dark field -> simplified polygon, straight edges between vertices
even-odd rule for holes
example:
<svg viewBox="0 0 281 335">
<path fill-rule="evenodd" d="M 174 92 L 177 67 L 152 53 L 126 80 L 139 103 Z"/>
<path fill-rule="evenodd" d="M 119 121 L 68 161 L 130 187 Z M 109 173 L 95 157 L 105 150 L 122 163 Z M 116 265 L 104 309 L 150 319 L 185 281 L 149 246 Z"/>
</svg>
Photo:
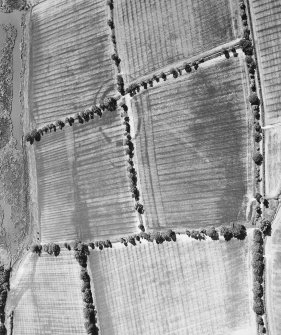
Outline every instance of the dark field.
<svg viewBox="0 0 281 335">
<path fill-rule="evenodd" d="M 32 52 L 32 71 L 31 75 L 32 81 L 32 92 L 30 96 L 33 115 L 37 125 L 54 121 L 58 118 L 71 114 L 82 111 L 112 89 L 114 72 L 112 62 L 110 58 L 111 52 L 111 46 L 109 38 L 109 30 L 106 24 L 107 16 L 107 9 L 104 0 L 93 1 L 89 0 L 84 1 L 64 0 L 57 5 L 57 0 L 45 1 L 33 8 L 32 15 L 32 34 L 31 38 Z"/>
<path fill-rule="evenodd" d="M 196 2 L 189 0 L 156 0 L 150 1 L 140 0 L 121 0 L 116 2 L 114 11 L 115 16 L 118 53 L 122 61 L 121 66 L 126 83 L 130 82 L 153 71 L 159 71 L 163 67 L 183 59 L 192 57 L 213 48 L 230 41 L 238 37 L 238 25 L 241 21 L 237 20 L 236 15 L 231 7 L 237 8 L 227 0 L 201 0 Z"/>
<path fill-rule="evenodd" d="M 129 180 L 126 174 L 126 167 L 125 156 L 122 141 L 123 128 L 120 115 L 116 112 L 105 112 L 101 119 L 97 117 L 86 125 L 75 125 L 71 127 L 65 127 L 64 131 L 57 130 L 57 132 L 46 135 L 36 146 L 36 153 L 40 215 L 41 219 L 41 237 L 43 242 L 72 240 L 80 238 L 86 241 L 91 241 L 95 239 L 113 239 L 136 231 L 138 223 L 133 201 L 129 188 Z"/>
<path fill-rule="evenodd" d="M 140 173 L 141 191 L 144 200 L 146 223 L 150 228 L 187 226 L 194 228 L 210 225 L 216 226 L 232 222 L 247 222 L 247 204 L 253 193 L 252 178 L 251 141 L 250 133 L 251 125 L 251 112 L 247 110 L 244 94 L 245 79 L 242 65 L 243 59 L 235 58 L 226 61 L 221 58 L 214 63 L 199 69 L 196 73 L 185 75 L 173 82 L 171 78 L 166 84 L 152 88 L 134 97 L 132 101 L 132 107 L 134 120 L 137 131 L 136 140 L 138 164 Z"/>
<path fill-rule="evenodd" d="M 280 107 L 281 101 L 281 78 L 280 74 L 281 70 L 281 27 L 280 23 L 281 19 L 281 7 L 280 0 L 254 0 L 250 2 L 253 10 L 254 24 L 254 29 L 256 34 L 256 38 L 259 66 L 261 75 L 265 112 L 265 118 L 266 124 L 272 124 L 280 121 L 281 113 Z"/>
</svg>

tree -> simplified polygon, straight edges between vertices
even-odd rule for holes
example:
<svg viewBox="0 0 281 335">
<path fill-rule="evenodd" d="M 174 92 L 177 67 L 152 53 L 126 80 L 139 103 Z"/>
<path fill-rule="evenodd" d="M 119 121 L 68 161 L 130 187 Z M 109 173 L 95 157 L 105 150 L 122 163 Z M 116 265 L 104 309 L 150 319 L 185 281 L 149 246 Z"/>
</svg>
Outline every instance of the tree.
<svg viewBox="0 0 281 335">
<path fill-rule="evenodd" d="M 145 228 L 143 224 L 141 222 L 138 226 L 139 229 L 143 232 L 145 232 Z M 143 236 L 143 238 L 144 238 L 144 237 Z"/>
<path fill-rule="evenodd" d="M 223 48 L 222 53 L 224 54 L 227 59 L 231 58 L 230 57 L 229 51 L 225 48 Z"/>
<path fill-rule="evenodd" d="M 56 126 L 60 128 L 61 131 L 62 129 L 65 125 L 65 123 L 63 121 L 59 120 L 58 119 L 55 123 Z"/>
<path fill-rule="evenodd" d="M 106 1 L 107 7 L 108 5 L 111 10 L 114 8 L 113 1 L 114 0 L 108 0 Z"/>
<path fill-rule="evenodd" d="M 259 143 L 262 139 L 262 135 L 258 133 L 256 133 L 255 132 L 254 137 L 255 142 Z"/>
<path fill-rule="evenodd" d="M 85 292 L 86 289 L 90 289 L 90 282 L 88 281 L 83 281 L 81 289 L 82 292 Z"/>
<path fill-rule="evenodd" d="M 232 228 L 232 233 L 234 237 L 240 240 L 244 240 L 247 235 L 246 227 L 244 225 L 238 224 L 234 224 Z"/>
<path fill-rule="evenodd" d="M 260 105 L 260 101 L 256 93 L 254 92 L 252 92 L 249 96 L 249 98 L 248 98 L 251 105 L 258 105 L 258 106 Z"/>
<path fill-rule="evenodd" d="M 33 131 L 32 129 L 31 135 L 36 141 L 40 141 L 41 137 L 41 134 L 36 130 L 38 129 L 34 129 Z"/>
<path fill-rule="evenodd" d="M 174 78 L 177 78 L 178 77 L 178 73 L 176 69 L 175 68 L 171 68 L 169 72 L 173 75 Z"/>
<path fill-rule="evenodd" d="M 141 82 L 141 86 L 145 87 L 143 88 L 146 89 L 147 89 L 147 82 L 143 81 Z"/>
<path fill-rule="evenodd" d="M 115 98 L 111 97 L 106 97 L 103 102 L 104 105 L 107 110 L 111 111 L 115 111 L 117 107 L 117 100 Z"/>
<path fill-rule="evenodd" d="M 92 308 L 89 308 L 87 307 L 83 309 L 83 312 L 85 319 L 89 319 L 87 320 L 94 322 L 95 320 L 95 312 L 94 307 L 92 304 Z"/>
<path fill-rule="evenodd" d="M 34 140 L 33 135 L 32 137 L 30 133 L 27 133 L 25 136 L 25 140 L 28 142 L 30 142 L 30 144 L 33 144 Z"/>
<path fill-rule="evenodd" d="M 97 106 L 93 106 L 93 109 L 94 113 L 98 115 L 99 117 L 100 115 L 100 119 L 102 117 L 102 113 L 101 109 Z"/>
<path fill-rule="evenodd" d="M 80 279 L 84 281 L 85 282 L 90 282 L 90 278 L 88 273 L 86 269 L 81 269 L 80 274 Z"/>
<path fill-rule="evenodd" d="M 270 221 L 263 219 L 261 223 L 260 228 L 263 234 L 266 235 L 270 236 L 271 234 L 271 225 Z"/>
<path fill-rule="evenodd" d="M 38 244 L 35 244 L 31 246 L 31 252 L 38 254 L 40 257 L 42 250 L 42 246 Z"/>
<path fill-rule="evenodd" d="M 256 321 L 258 325 L 264 325 L 264 323 L 263 318 L 259 315 L 256 316 Z"/>
<path fill-rule="evenodd" d="M 83 124 L 84 122 L 84 121 L 81 114 L 80 113 L 76 113 L 74 117 L 75 117 L 76 121 L 77 119 L 79 123 Z"/>
<path fill-rule="evenodd" d="M 232 239 L 233 235 L 233 234 L 230 228 L 228 227 L 222 226 L 224 227 L 221 227 L 220 233 L 224 238 L 226 241 L 230 241 Z"/>
<path fill-rule="evenodd" d="M 5 326 L 2 322 L 0 325 L 0 335 L 6 335 L 7 333 L 6 327 Z"/>
<path fill-rule="evenodd" d="M 128 111 L 128 106 L 124 103 L 120 105 L 121 107 L 125 112 Z"/>
<path fill-rule="evenodd" d="M 219 235 L 217 229 L 216 231 L 215 227 L 211 227 L 207 229 L 207 234 L 210 238 L 211 237 L 212 240 L 217 240 L 219 239 Z"/>
<path fill-rule="evenodd" d="M 253 273 L 257 275 L 262 276 L 264 269 L 264 265 L 263 261 L 252 261 Z"/>
<path fill-rule="evenodd" d="M 153 76 L 153 80 L 157 82 L 157 84 L 160 80 L 157 75 L 154 74 Z"/>
<path fill-rule="evenodd" d="M 253 55 L 253 48 L 252 44 L 250 40 L 243 38 L 245 39 L 240 40 L 240 46 L 242 49 L 242 50 L 245 54 L 246 55 Z"/>
<path fill-rule="evenodd" d="M 191 236 L 191 232 L 188 230 L 186 230 L 186 235 L 190 237 Z"/>
<path fill-rule="evenodd" d="M 115 63 L 116 66 L 120 66 L 119 65 L 121 61 L 121 60 L 115 52 L 114 54 L 112 54 L 111 58 Z"/>
<path fill-rule="evenodd" d="M 264 304 L 262 299 L 258 297 L 254 300 L 253 308 L 254 312 L 258 315 L 263 315 L 264 313 Z"/>
<path fill-rule="evenodd" d="M 263 156 L 258 152 L 256 152 L 253 156 L 253 160 L 257 165 L 261 165 L 263 161 Z"/>
<path fill-rule="evenodd" d="M 56 126 L 52 123 L 51 122 L 48 126 L 48 127 L 50 131 L 50 133 L 53 128 L 54 132 L 56 132 Z"/>
<path fill-rule="evenodd" d="M 167 232 L 167 234 L 175 243 L 176 241 L 176 234 L 173 230 L 169 229 Z"/>
<path fill-rule="evenodd" d="M 129 236 L 128 238 L 128 242 L 134 246 L 136 246 L 136 244 L 135 240 L 133 236 Z"/>
<path fill-rule="evenodd" d="M 160 77 L 161 79 L 162 77 L 163 81 L 166 81 L 167 77 L 165 73 L 163 72 L 161 72 Z"/>
<path fill-rule="evenodd" d="M 263 285 L 262 287 L 261 283 L 254 281 L 253 285 L 253 289 L 252 289 L 254 296 L 254 300 L 257 297 L 262 297 L 263 295 Z"/>
<path fill-rule="evenodd" d="M 60 246 L 57 244 L 53 244 L 52 248 L 53 246 L 53 254 L 57 257 L 60 253 Z"/>
<path fill-rule="evenodd" d="M 136 211 L 141 214 L 145 213 L 144 212 L 144 208 L 143 205 L 138 202 L 137 203 L 135 206 Z"/>
<path fill-rule="evenodd" d="M 69 245 L 66 241 L 64 244 L 64 247 L 69 250 L 71 250 L 71 248 L 70 243 Z"/>
<path fill-rule="evenodd" d="M 263 244 L 263 240 L 261 231 L 257 229 L 256 228 L 253 232 L 253 239 L 255 243 L 258 243 L 262 245 Z"/>
<path fill-rule="evenodd" d="M 199 67 L 199 63 L 196 61 L 195 60 L 192 64 L 192 65 L 196 71 Z"/>
<path fill-rule="evenodd" d="M 114 29 L 114 24 L 113 20 L 109 19 L 108 19 L 107 23 L 110 28 L 113 29 Z"/>
<path fill-rule="evenodd" d="M 84 293 L 83 294 L 83 301 L 86 303 L 93 303 L 92 293 L 90 289 L 85 289 Z"/>
<path fill-rule="evenodd" d="M 255 122 L 255 129 L 257 132 L 261 132 L 261 128 L 262 129 L 260 124 L 258 123 L 260 122 Z"/>
<path fill-rule="evenodd" d="M 234 46 L 233 48 L 232 46 L 231 51 L 232 52 L 234 57 L 238 57 L 238 54 Z"/>
</svg>

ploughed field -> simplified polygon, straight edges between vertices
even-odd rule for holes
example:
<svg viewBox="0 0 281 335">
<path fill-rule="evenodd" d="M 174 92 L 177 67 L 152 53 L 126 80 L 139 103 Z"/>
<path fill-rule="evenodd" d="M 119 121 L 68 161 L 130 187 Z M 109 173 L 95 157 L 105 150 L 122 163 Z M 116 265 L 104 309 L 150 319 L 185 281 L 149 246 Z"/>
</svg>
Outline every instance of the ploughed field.
<svg viewBox="0 0 281 335">
<path fill-rule="evenodd" d="M 133 115 L 138 166 L 140 174 L 141 192 L 144 203 L 146 222 L 149 228 L 186 226 L 194 228 L 209 225 L 219 225 L 231 222 L 247 222 L 247 206 L 253 193 L 251 150 L 252 142 L 251 132 L 252 120 L 251 112 L 247 105 L 247 94 L 242 54 L 237 58 L 226 60 L 221 57 L 200 66 L 198 70 L 174 80 L 170 79 L 165 83 L 140 93 L 133 98 L 131 104 Z"/>
<path fill-rule="evenodd" d="M 16 273 L 12 278 L 10 285 L 11 285 L 6 307 L 7 314 L 14 310 L 13 335 L 31 335 L 59 334 L 63 335 L 67 334 L 80 335 L 85 334 L 83 311 L 83 303 L 81 293 L 80 267 L 72 252 L 68 251 L 62 251 L 58 257 L 50 256 L 44 253 L 39 258 L 38 255 L 29 253 L 22 261 Z"/>
<path fill-rule="evenodd" d="M 92 251 L 89 258 L 95 292 L 95 305 L 97 309 L 101 334 L 106 335 L 153 334 L 157 335 L 168 334 L 186 335 L 211 334 L 217 335 L 232 334 L 254 335 L 256 331 L 251 309 L 250 298 L 251 287 L 249 287 L 248 274 L 250 270 L 248 240 L 241 241 L 235 240 L 228 242 L 222 240 L 216 241 L 211 240 L 199 242 L 185 236 L 179 235 L 176 242 L 165 243 L 158 245 L 154 243 L 144 242 L 135 246 L 121 247 L 99 251 Z"/>
<path fill-rule="evenodd" d="M 109 30 L 106 24 L 107 16 L 107 9 L 104 0 L 74 0 L 65 0 L 61 1 L 51 0 L 42 2 L 33 8 L 31 18 L 32 29 L 31 42 L 32 77 L 31 100 L 32 113 L 37 126 L 55 121 L 59 118 L 82 111 L 113 88 L 113 77 L 114 71 L 113 64 L 110 58 L 112 46 L 109 37 Z"/>
<path fill-rule="evenodd" d="M 130 190 L 129 179 L 126 174 L 126 164 L 122 138 L 123 128 L 119 111 L 111 112 L 105 112 L 102 118 L 97 117 L 86 124 L 81 125 L 77 124 L 44 136 L 42 140 L 36 144 L 36 152 L 38 187 L 38 196 L 40 212 L 41 242 L 61 242 L 79 239 L 86 241 L 91 241 L 95 239 L 114 239 L 124 235 L 133 233 L 138 231 L 138 220 Z"/>
<path fill-rule="evenodd" d="M 281 113 L 280 109 L 281 99 L 280 91 L 281 89 L 281 78 L 280 74 L 281 68 L 281 46 L 280 42 L 281 38 L 281 27 L 280 23 L 281 17 L 281 6 L 279 0 L 252 0 L 250 2 L 253 15 L 253 24 L 255 35 L 260 74 L 261 74 L 261 83 L 263 91 L 263 99 L 265 111 L 265 120 L 266 124 L 273 124 L 280 121 Z"/>
<path fill-rule="evenodd" d="M 116 25 L 116 31 L 118 54 L 122 61 L 121 65 L 126 83 L 132 82 L 139 77 L 160 69 L 175 62 L 189 58 L 218 46 L 236 39 L 239 35 L 240 25 L 237 14 L 237 3 L 227 0 L 219 0 L 209 1 L 201 0 L 197 1 L 187 0 L 161 0 L 145 1 L 133 0 L 129 1 L 125 0 L 115 1 L 114 8 L 114 18 Z"/>
</svg>

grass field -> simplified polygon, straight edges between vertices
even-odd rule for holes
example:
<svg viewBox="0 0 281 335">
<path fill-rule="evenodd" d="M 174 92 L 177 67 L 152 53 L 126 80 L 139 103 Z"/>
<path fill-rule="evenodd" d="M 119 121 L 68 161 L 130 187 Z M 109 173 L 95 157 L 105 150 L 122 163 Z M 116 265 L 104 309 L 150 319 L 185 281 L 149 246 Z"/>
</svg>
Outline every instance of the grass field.
<svg viewBox="0 0 281 335">
<path fill-rule="evenodd" d="M 107 9 L 104 0 L 93 1 L 89 0 L 50 0 L 41 2 L 32 9 L 32 34 L 31 38 L 32 52 L 31 58 L 32 68 L 30 75 L 32 82 L 32 87 L 30 96 L 33 115 L 37 126 L 55 120 L 60 117 L 82 111 L 112 89 L 114 71 L 113 64 L 110 58 L 111 53 L 111 42 L 109 38 L 109 30 L 106 23 L 107 17 Z"/>
<path fill-rule="evenodd" d="M 115 238 L 138 231 L 138 221 L 129 187 L 129 179 L 126 174 L 126 163 L 122 138 L 123 128 L 119 112 L 105 112 L 101 119 L 97 117 L 86 125 L 75 124 L 72 128 L 67 126 L 63 132 L 59 130 L 55 133 L 45 135 L 41 142 L 36 144 L 36 154 L 38 181 L 38 185 L 41 231 L 41 238 L 43 242 L 71 240 L 78 238 L 88 241 L 95 239 Z"/>
<path fill-rule="evenodd" d="M 275 0 L 251 0 L 250 2 L 252 10 L 256 44 L 258 55 L 259 66 L 261 77 L 261 81 L 263 92 L 263 99 L 265 110 L 265 118 L 266 124 L 272 124 L 278 122 L 281 116 L 281 112 L 279 107 L 281 103 L 281 97 L 280 93 L 281 87 L 281 78 L 280 74 L 281 68 L 281 46 L 280 42 L 281 36 L 281 27 L 280 23 L 281 17 L 281 9 L 280 2 Z"/>
<path fill-rule="evenodd" d="M 228 60 L 220 58 L 213 62 L 207 63 L 196 72 L 181 77 L 176 80 L 171 79 L 167 82 L 136 95 L 132 100 L 132 108 L 136 138 L 136 150 L 140 175 L 141 188 L 145 209 L 146 222 L 149 228 L 186 226 L 195 228 L 208 225 L 217 225 L 237 221 L 245 222 L 248 218 L 249 210 L 248 205 L 253 192 L 251 149 L 251 132 L 252 126 L 251 113 L 248 109 L 246 104 L 244 88 L 246 84 L 242 61 L 242 57 Z"/>
<path fill-rule="evenodd" d="M 149 2 L 142 0 L 132 0 L 130 1 L 122 0 L 115 2 L 114 12 L 115 16 L 116 30 L 118 53 L 122 61 L 121 64 L 122 72 L 127 83 L 132 81 L 139 77 L 178 61 L 194 56 L 225 43 L 235 39 L 238 34 L 238 25 L 240 23 L 230 6 L 236 7 L 227 0 L 215 0 L 209 1 L 201 0 L 196 2 L 189 0 L 154 0 Z"/>
<path fill-rule="evenodd" d="M 14 310 L 14 328 L 13 335 L 45 335 L 50 334 L 63 335 L 68 334 L 79 335 L 85 334 L 83 311 L 83 305 L 81 293 L 81 281 L 79 276 L 80 268 L 72 253 L 73 252 L 65 251 L 56 258 L 43 253 L 41 258 L 34 254 L 28 254 L 23 260 L 16 273 L 12 273 L 11 288 L 8 299 L 6 308 L 7 314 Z"/>
<path fill-rule="evenodd" d="M 269 323 L 269 334 L 274 335 L 280 334 L 281 332 L 280 317 L 281 319 L 281 291 L 280 287 L 281 277 L 281 212 L 279 207 L 277 215 L 273 222 L 272 236 L 267 238 L 265 251 L 266 259 L 266 298 L 267 316 Z"/>
<path fill-rule="evenodd" d="M 103 335 L 152 334 L 196 335 L 200 334 L 225 335 L 255 335 L 255 326 L 252 321 L 253 313 L 250 309 L 249 296 L 250 288 L 248 284 L 248 241 L 232 241 L 228 243 L 222 241 L 209 241 L 201 242 L 193 240 L 185 236 L 178 236 L 178 241 L 160 245 L 145 242 L 135 247 L 131 246 L 109 249 L 102 251 L 91 252 L 90 261 L 95 290 L 96 300 L 101 332 Z"/>
</svg>

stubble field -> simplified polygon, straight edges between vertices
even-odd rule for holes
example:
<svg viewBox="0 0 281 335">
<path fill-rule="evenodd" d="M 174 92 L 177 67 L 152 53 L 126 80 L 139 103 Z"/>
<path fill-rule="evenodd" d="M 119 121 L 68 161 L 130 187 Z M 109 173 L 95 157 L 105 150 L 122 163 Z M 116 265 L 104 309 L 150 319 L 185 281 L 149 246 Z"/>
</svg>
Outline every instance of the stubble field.
<svg viewBox="0 0 281 335">
<path fill-rule="evenodd" d="M 13 310 L 14 312 L 13 335 L 43 335 L 52 334 L 63 335 L 67 334 L 80 335 L 85 334 L 83 311 L 83 304 L 81 294 L 80 266 L 74 257 L 73 253 L 68 251 L 63 251 L 58 257 L 50 256 L 45 253 L 40 257 L 34 254 L 29 254 L 23 259 L 15 276 L 12 277 L 11 284 L 11 290 L 8 298 L 6 310 L 8 315 Z"/>
<path fill-rule="evenodd" d="M 178 236 L 178 241 L 160 245 L 142 242 L 142 245 L 115 248 L 92 252 L 90 256 L 90 264 L 95 290 L 95 303 L 97 307 L 101 332 L 104 335 L 155 334 L 192 335 L 205 334 L 222 335 L 226 334 L 255 335 L 255 329 L 250 308 L 249 297 L 250 289 L 248 281 L 248 241 L 232 241 L 227 243 L 223 241 L 196 241 L 184 236 Z"/>
<path fill-rule="evenodd" d="M 251 133 L 252 121 L 251 111 L 247 107 L 247 94 L 244 90 L 246 85 L 243 63 L 243 56 L 227 60 L 220 58 L 203 66 L 190 74 L 185 74 L 176 80 L 171 79 L 167 82 L 136 95 L 132 100 L 132 107 L 138 164 L 141 188 L 145 209 L 146 224 L 151 228 L 188 226 L 194 228 L 209 225 L 219 225 L 231 222 L 244 222 L 250 219 L 250 200 L 253 194 L 251 149 L 252 143 Z"/>
<path fill-rule="evenodd" d="M 32 82 L 30 97 L 32 101 L 32 111 L 36 126 L 51 122 L 83 110 L 93 104 L 105 94 L 112 90 L 114 70 L 110 56 L 112 52 L 109 36 L 109 30 L 106 24 L 107 16 L 107 9 L 104 0 L 92 1 L 60 0 L 58 5 L 58 0 L 42 1 L 33 8 L 31 18 L 32 23 L 31 54 L 32 70 L 31 74 Z"/>
<path fill-rule="evenodd" d="M 240 23 L 236 15 L 237 8 L 234 4 L 227 0 L 215 0 L 209 1 L 201 0 L 196 2 L 189 0 L 179 0 L 175 1 L 169 0 L 161 1 L 163 0 L 143 1 L 136 0 L 128 1 L 123 0 L 121 1 L 116 1 L 114 9 L 114 19 L 116 23 L 116 33 L 118 50 L 119 56 L 122 60 L 121 65 L 126 83 L 129 83 L 137 78 L 176 62 L 196 55 L 225 43 L 235 40 L 239 34 Z"/>
<path fill-rule="evenodd" d="M 129 180 L 126 174 L 126 164 L 122 138 L 123 130 L 120 114 L 116 112 L 105 112 L 101 119 L 97 117 L 86 125 L 79 125 L 75 124 L 71 127 L 66 127 L 65 130 L 45 135 L 43 139 L 36 144 L 36 153 L 38 184 L 38 195 L 40 212 L 41 238 L 42 242 L 50 242 L 80 239 L 91 241 L 95 239 L 112 239 L 138 231 L 138 221 L 130 191 Z"/>
</svg>

